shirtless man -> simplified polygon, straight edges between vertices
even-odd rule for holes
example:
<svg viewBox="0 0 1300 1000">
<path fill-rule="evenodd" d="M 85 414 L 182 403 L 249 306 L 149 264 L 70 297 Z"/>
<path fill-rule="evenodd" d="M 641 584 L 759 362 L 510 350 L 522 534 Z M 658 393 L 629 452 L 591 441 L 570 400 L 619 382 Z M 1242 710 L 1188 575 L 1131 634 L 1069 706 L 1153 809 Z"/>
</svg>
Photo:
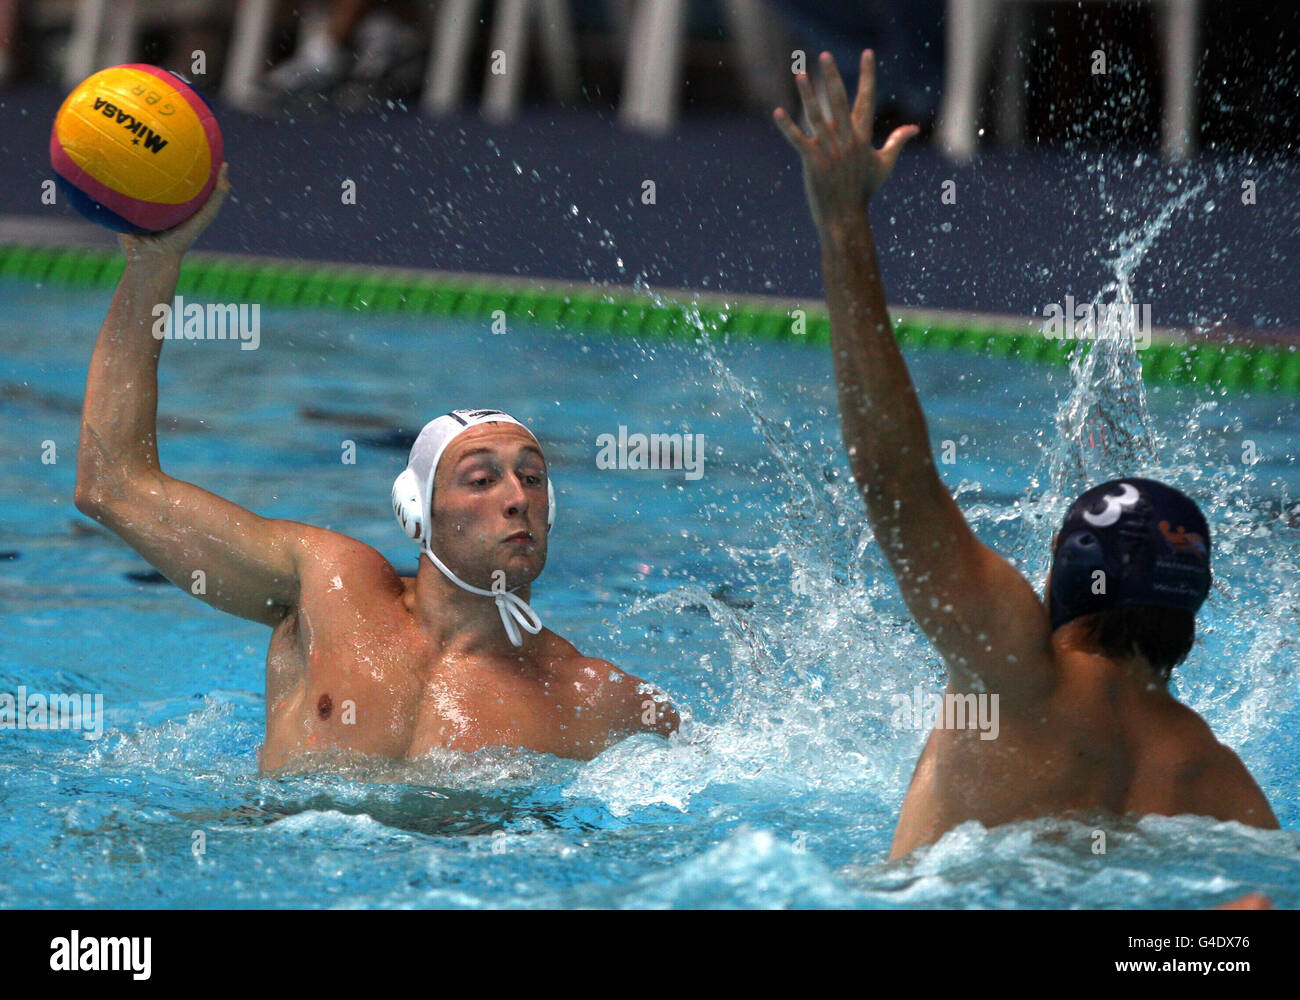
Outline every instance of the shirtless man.
<svg viewBox="0 0 1300 1000">
<path fill-rule="evenodd" d="M 378 551 L 352 538 L 300 523 L 264 518 L 160 470 L 156 440 L 157 368 L 163 341 L 154 335 L 154 304 L 172 302 L 183 255 L 215 216 L 230 188 L 224 163 L 216 189 L 200 213 L 175 229 L 153 236 L 121 236 L 127 262 L 91 359 L 84 403 L 76 489 L 76 507 L 116 532 L 173 583 L 189 592 L 197 570 L 204 573 L 206 604 L 272 627 L 266 674 L 266 738 L 258 760 L 264 772 L 305 764 L 304 754 L 329 748 L 395 759 L 413 759 L 437 747 L 468 751 L 491 745 L 510 745 L 586 760 L 627 735 L 646 731 L 668 736 L 677 727 L 678 715 L 662 694 L 606 661 L 586 656 L 542 625 L 527 603 L 531 583 L 543 570 L 554 507 L 546 464 L 538 442 L 522 425 L 499 411 L 459 411 L 428 423 L 412 448 L 410 465 L 393 487 L 393 505 L 402 525 L 423 547 L 416 577 L 402 577 Z"/>
<path fill-rule="evenodd" d="M 806 194 L 819 233 L 843 439 L 869 518 L 912 616 L 940 654 L 948 670 L 947 696 L 996 695 L 1001 724 L 995 740 L 975 729 L 944 729 L 941 717 L 923 750 L 902 808 L 890 856 L 899 857 L 972 819 L 987 827 L 1033 817 L 1071 813 L 1202 815 L 1267 828 L 1278 827 L 1267 800 L 1237 756 L 1216 740 L 1205 722 L 1166 690 L 1169 671 L 1185 658 L 1192 644 L 1194 615 L 1210 589 L 1208 526 L 1191 499 L 1163 484 L 1129 477 L 1096 486 L 1074 502 L 1053 542 L 1053 567 L 1042 599 L 1012 565 L 977 539 L 936 471 L 925 420 L 889 321 L 866 204 L 887 177 L 916 126 L 896 128 L 880 150 L 873 148 L 874 60 L 864 51 L 859 90 L 852 108 L 830 55 L 822 54 L 828 117 L 805 74 L 796 80 L 812 135 L 807 137 L 782 108 L 774 112 L 775 123 L 802 158 Z"/>
</svg>

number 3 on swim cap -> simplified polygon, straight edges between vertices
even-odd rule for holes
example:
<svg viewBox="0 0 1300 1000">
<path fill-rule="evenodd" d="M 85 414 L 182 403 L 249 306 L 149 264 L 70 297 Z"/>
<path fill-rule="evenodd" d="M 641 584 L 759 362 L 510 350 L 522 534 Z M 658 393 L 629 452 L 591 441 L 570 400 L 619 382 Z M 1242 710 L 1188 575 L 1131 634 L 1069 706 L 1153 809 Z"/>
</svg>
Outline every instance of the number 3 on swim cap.
<svg viewBox="0 0 1300 1000">
<path fill-rule="evenodd" d="M 1130 510 L 1134 507 L 1141 496 L 1140 492 L 1132 485 L 1128 483 L 1122 483 L 1122 493 L 1104 496 L 1105 507 L 1100 514 L 1093 514 L 1085 511 L 1082 515 L 1083 519 L 1090 524 L 1097 527 L 1106 527 L 1117 522 L 1125 510 Z"/>
</svg>

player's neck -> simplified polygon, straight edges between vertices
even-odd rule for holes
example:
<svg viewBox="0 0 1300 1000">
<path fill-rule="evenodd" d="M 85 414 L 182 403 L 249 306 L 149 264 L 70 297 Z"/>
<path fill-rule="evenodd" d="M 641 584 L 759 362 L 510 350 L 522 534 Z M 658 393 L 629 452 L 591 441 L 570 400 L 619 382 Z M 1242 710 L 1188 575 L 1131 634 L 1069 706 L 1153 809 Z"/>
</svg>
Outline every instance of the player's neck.
<svg viewBox="0 0 1300 1000">
<path fill-rule="evenodd" d="M 1107 660 L 1128 681 L 1139 689 L 1168 692 L 1168 679 L 1153 667 L 1145 656 L 1135 651 L 1127 657 L 1114 657 L 1108 654 L 1092 636 L 1084 620 L 1077 619 L 1061 627 L 1057 648 L 1085 654 Z"/>
<path fill-rule="evenodd" d="M 1126 658 L 1115 660 L 1116 667 L 1133 683 L 1145 690 L 1156 691 L 1168 693 L 1168 678 L 1161 675 L 1149 662 L 1145 657 L 1138 653 Z"/>
<path fill-rule="evenodd" d="M 534 636 L 521 630 L 524 645 L 518 648 L 511 643 L 495 601 L 490 597 L 466 591 L 452 582 L 426 556 L 422 554 L 417 575 L 412 612 L 429 639 L 445 654 L 468 653 L 491 653 L 517 657 L 527 649 Z M 528 602 L 531 589 L 525 585 L 514 592 L 522 599 Z"/>
</svg>

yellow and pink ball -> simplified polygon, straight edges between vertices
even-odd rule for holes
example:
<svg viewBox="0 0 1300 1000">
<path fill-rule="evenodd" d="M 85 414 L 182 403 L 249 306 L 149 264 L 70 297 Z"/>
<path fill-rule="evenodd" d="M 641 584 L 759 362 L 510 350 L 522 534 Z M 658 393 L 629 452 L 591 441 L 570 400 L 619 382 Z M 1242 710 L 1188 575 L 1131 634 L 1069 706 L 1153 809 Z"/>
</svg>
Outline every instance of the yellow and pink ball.
<svg viewBox="0 0 1300 1000">
<path fill-rule="evenodd" d="M 111 67 L 91 75 L 70 93 L 56 114 L 50 142 L 50 155 L 59 186 L 75 209 L 94 222 L 120 233 L 152 233 L 176 226 L 197 212 L 214 188 L 223 153 L 222 134 L 210 106 L 181 76 L 146 63 Z"/>
</svg>

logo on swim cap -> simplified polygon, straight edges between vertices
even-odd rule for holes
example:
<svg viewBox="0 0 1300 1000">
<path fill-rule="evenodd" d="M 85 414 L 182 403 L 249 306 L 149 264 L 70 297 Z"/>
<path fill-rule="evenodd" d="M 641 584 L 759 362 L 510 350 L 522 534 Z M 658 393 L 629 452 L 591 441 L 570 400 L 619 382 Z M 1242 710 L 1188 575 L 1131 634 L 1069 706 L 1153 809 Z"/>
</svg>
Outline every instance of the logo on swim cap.
<svg viewBox="0 0 1300 1000">
<path fill-rule="evenodd" d="M 1172 530 L 1167 520 L 1161 520 L 1158 526 L 1167 543 L 1176 551 L 1187 551 L 1199 553 L 1208 557 L 1208 539 L 1199 533 L 1186 530 L 1180 525 L 1177 530 Z"/>
<path fill-rule="evenodd" d="M 480 409 L 476 410 L 464 409 L 458 409 L 445 414 L 465 426 L 480 422 L 486 422 L 487 417 L 504 417 L 508 422 L 519 423 L 511 417 L 498 409 Z"/>
<path fill-rule="evenodd" d="M 1121 606 L 1152 605 L 1196 612 L 1207 597 L 1211 585 L 1209 527 L 1196 503 L 1180 491 L 1154 480 L 1128 477 L 1104 483 L 1082 494 L 1069 508 L 1058 536 L 1051 576 L 1051 626 L 1053 630 L 1080 616 Z"/>
</svg>

